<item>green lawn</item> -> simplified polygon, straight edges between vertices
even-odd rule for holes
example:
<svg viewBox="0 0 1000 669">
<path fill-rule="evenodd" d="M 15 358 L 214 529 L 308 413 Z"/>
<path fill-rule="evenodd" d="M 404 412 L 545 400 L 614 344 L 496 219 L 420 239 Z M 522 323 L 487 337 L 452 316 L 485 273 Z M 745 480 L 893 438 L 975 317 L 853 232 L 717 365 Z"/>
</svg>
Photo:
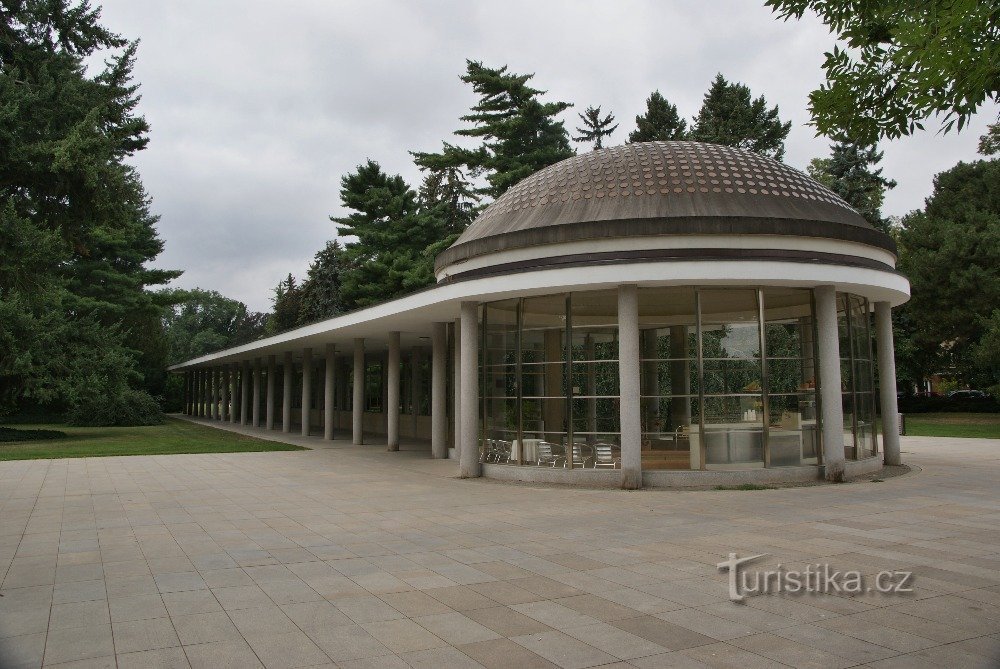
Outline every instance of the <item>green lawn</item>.
<svg viewBox="0 0 1000 669">
<path fill-rule="evenodd" d="M 906 414 L 906 435 L 913 436 L 960 437 L 1000 439 L 1000 414 L 956 413 L 927 413 L 923 414 Z"/>
<path fill-rule="evenodd" d="M 26 429 L 54 429 L 67 433 L 67 438 L 38 441 L 20 441 L 0 443 L 0 461 L 7 460 L 133 455 L 216 453 L 307 450 L 298 446 L 269 441 L 196 424 L 170 417 L 163 425 L 140 427 L 113 427 L 97 428 L 60 425 L 9 425 L 5 426 Z"/>
</svg>

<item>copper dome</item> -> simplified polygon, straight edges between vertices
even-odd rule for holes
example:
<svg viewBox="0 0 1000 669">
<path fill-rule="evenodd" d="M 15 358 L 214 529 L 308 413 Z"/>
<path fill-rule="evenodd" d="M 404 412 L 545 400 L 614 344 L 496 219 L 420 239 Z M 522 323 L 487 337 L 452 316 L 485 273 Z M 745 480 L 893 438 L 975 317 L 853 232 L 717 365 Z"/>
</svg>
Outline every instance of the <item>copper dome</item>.
<svg viewBox="0 0 1000 669">
<path fill-rule="evenodd" d="M 521 181 L 486 208 L 453 245 L 437 257 L 437 269 L 474 257 L 504 250 L 579 240 L 639 236 L 687 234 L 761 234 L 835 238 L 860 242 L 895 252 L 891 238 L 876 230 L 841 198 L 812 178 L 780 162 L 743 150 L 720 145 L 685 141 L 628 144 L 580 154 L 543 169 Z"/>
</svg>

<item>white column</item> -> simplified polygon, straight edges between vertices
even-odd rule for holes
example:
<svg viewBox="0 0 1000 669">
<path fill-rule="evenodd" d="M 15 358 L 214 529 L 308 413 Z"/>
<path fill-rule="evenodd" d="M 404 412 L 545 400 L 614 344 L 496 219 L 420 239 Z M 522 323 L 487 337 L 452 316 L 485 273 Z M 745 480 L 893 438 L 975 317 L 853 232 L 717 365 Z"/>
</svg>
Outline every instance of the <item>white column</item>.
<svg viewBox="0 0 1000 669">
<path fill-rule="evenodd" d="M 224 365 L 222 373 L 221 392 L 221 405 L 220 420 L 225 422 L 230 419 L 229 393 L 230 375 L 230 370 L 229 365 Z"/>
<path fill-rule="evenodd" d="M 301 436 L 310 436 L 310 428 L 312 388 L 311 384 L 312 378 L 312 350 L 309 346 L 303 349 L 302 373 L 301 414 Z"/>
<path fill-rule="evenodd" d="M 229 382 L 230 394 L 230 404 L 229 419 L 232 424 L 238 423 L 238 366 L 235 364 L 231 366 Z"/>
<path fill-rule="evenodd" d="M 266 394 L 265 425 L 267 430 L 273 430 L 275 422 L 275 395 L 276 387 L 275 383 L 276 367 L 276 355 L 269 355 L 267 359 L 266 384 Z"/>
<path fill-rule="evenodd" d="M 282 433 L 291 433 L 291 420 L 294 366 L 292 352 L 285 352 L 283 358 L 283 381 L 282 414 Z"/>
<path fill-rule="evenodd" d="M 619 362 L 621 447 L 622 479 L 621 485 L 622 489 L 638 489 L 642 487 L 640 387 L 640 339 L 638 309 L 638 288 L 634 285 L 621 285 L 618 289 Z"/>
<path fill-rule="evenodd" d="M 365 367 L 365 343 L 363 338 L 355 338 L 354 343 L 352 417 L 352 444 L 357 445 L 363 445 L 363 419 L 364 389 L 366 372 Z"/>
<path fill-rule="evenodd" d="M 837 315 L 836 291 L 834 286 L 821 286 L 814 289 L 819 355 L 819 377 L 822 418 L 823 457 L 826 479 L 830 481 L 840 481 L 844 480 L 845 462 L 843 413 L 841 390 L 842 386 Z"/>
<path fill-rule="evenodd" d="M 334 391 L 335 387 L 335 370 L 336 348 L 334 344 L 327 344 L 325 348 L 325 367 L 324 390 L 324 439 L 329 441 L 334 439 L 334 418 L 335 412 L 334 401 L 335 395 Z"/>
<path fill-rule="evenodd" d="M 250 423 L 249 409 L 250 375 L 250 364 L 248 360 L 242 362 L 241 371 L 241 403 L 240 424 L 245 426 Z"/>
<path fill-rule="evenodd" d="M 479 437 L 478 423 L 479 419 L 478 364 L 478 302 L 461 302 L 461 439 L 459 443 L 460 467 L 460 477 L 465 478 L 481 476 L 481 465 L 479 455 Z"/>
<path fill-rule="evenodd" d="M 454 349 L 453 370 L 453 419 L 454 425 L 453 446 L 456 452 L 456 457 L 460 456 L 461 432 L 461 412 L 462 406 L 461 391 L 462 381 L 461 358 L 461 319 L 455 319 L 453 327 L 453 345 Z"/>
<path fill-rule="evenodd" d="M 396 331 L 390 331 L 388 345 L 386 383 L 387 381 L 387 451 L 399 451 L 400 395 L 400 333 Z"/>
<path fill-rule="evenodd" d="M 218 417 L 217 389 L 218 381 L 218 373 L 216 368 L 213 367 L 209 369 L 209 417 L 215 421 Z"/>
<path fill-rule="evenodd" d="M 431 444 L 432 458 L 447 458 L 447 432 L 448 428 L 446 407 L 447 395 L 446 386 L 447 380 L 446 371 L 447 343 L 447 324 L 442 322 L 435 322 L 432 326 L 431 413 Z"/>
<path fill-rule="evenodd" d="M 875 319 L 878 354 L 881 417 L 884 459 L 886 465 L 901 465 L 895 361 L 893 333 L 891 317 L 891 305 L 887 302 L 875 302 Z"/>
<path fill-rule="evenodd" d="M 421 348 L 416 346 L 411 348 L 410 363 L 410 396 L 409 400 L 411 415 L 411 436 L 416 439 L 418 435 L 418 420 L 420 401 L 420 393 L 422 385 L 422 380 L 421 375 L 423 352 Z"/>
<path fill-rule="evenodd" d="M 256 358 L 253 363 L 252 380 L 253 385 L 252 390 L 252 426 L 256 428 L 260 427 L 261 384 L 261 358 Z"/>
</svg>

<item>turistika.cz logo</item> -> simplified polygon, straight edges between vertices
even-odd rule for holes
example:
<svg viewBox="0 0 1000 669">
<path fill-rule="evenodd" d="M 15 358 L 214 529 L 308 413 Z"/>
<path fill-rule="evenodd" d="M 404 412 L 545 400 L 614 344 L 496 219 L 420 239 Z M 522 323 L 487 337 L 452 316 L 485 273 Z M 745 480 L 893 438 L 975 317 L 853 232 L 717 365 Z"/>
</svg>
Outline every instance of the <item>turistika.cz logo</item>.
<svg viewBox="0 0 1000 669">
<path fill-rule="evenodd" d="M 729 570 L 729 598 L 735 602 L 743 602 L 747 596 L 786 593 L 815 593 L 856 595 L 872 591 L 887 594 L 904 594 L 913 592 L 913 573 L 908 571 L 886 570 L 875 573 L 873 585 L 862 572 L 854 570 L 841 571 L 833 569 L 827 564 L 820 563 L 807 565 L 804 570 L 787 570 L 780 563 L 773 569 L 752 572 L 743 567 L 749 563 L 769 554 L 760 554 L 741 558 L 735 553 L 729 553 L 728 560 L 717 564 L 719 570 Z"/>
</svg>

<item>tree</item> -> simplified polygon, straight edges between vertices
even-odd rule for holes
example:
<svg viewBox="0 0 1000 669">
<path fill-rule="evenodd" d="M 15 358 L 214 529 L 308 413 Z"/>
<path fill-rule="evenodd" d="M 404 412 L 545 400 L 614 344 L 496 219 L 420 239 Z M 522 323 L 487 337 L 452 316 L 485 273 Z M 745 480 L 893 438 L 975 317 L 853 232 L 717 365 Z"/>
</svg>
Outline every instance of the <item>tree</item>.
<svg viewBox="0 0 1000 669">
<path fill-rule="evenodd" d="M 357 237 L 356 241 L 346 245 L 342 255 L 349 267 L 341 274 L 341 293 L 345 310 L 364 307 L 408 293 L 433 283 L 433 257 L 427 254 L 427 249 L 445 236 L 444 220 L 438 211 L 421 208 L 416 194 L 400 176 L 386 174 L 376 162 L 369 160 L 353 173 L 344 176 L 341 181 L 341 197 L 343 206 L 353 212 L 343 217 L 331 217 L 341 237 Z"/>
<path fill-rule="evenodd" d="M 302 310 L 302 296 L 301 289 L 293 275 L 289 273 L 285 279 L 279 282 L 273 290 L 272 301 L 273 305 L 272 312 L 267 320 L 267 334 L 277 334 L 298 327 L 300 314 Z"/>
<path fill-rule="evenodd" d="M 423 167 L 426 173 L 418 192 L 419 206 L 430 215 L 437 218 L 443 236 L 425 249 L 424 255 L 433 258 L 453 244 L 482 208 L 479 204 L 481 196 L 477 194 L 461 169 L 453 166 L 435 168 Z"/>
<path fill-rule="evenodd" d="M 139 97 L 131 76 L 137 47 L 99 25 L 99 12 L 82 3 L 53 0 L 43 3 L 4 3 L 0 16 L 0 91 L 4 121 L 0 126 L 0 212 L 3 243 L 17 249 L 14 255 L 4 257 L 4 272 L 12 282 L 0 287 L 0 306 L 6 323 L 45 328 L 36 335 L 14 337 L 14 346 L 0 350 L 0 381 L 7 409 L 26 401 L 65 408 L 89 399 L 110 404 L 143 385 L 155 390 L 162 385 L 164 347 L 158 321 L 164 297 L 147 289 L 179 276 L 179 272 L 149 269 L 146 265 L 163 250 L 138 173 L 124 161 L 147 144 L 148 123 L 135 112 Z M 108 55 L 104 69 L 89 77 L 84 62 L 98 52 Z M 87 367 L 105 359 L 117 362 L 103 367 L 105 377 L 99 389 Z M 45 279 L 32 282 L 22 280 L 28 272 Z"/>
<path fill-rule="evenodd" d="M 862 215 L 873 227 L 884 232 L 890 232 L 890 222 L 882 216 L 881 211 L 886 191 L 896 186 L 896 182 L 882 176 L 882 168 L 875 168 L 884 156 L 876 147 L 862 147 L 849 142 L 838 142 L 831 146 L 831 158 L 813 159 L 809 164 L 808 173 L 843 199 Z"/>
<path fill-rule="evenodd" d="M 297 323 L 302 325 L 333 317 L 344 312 L 342 291 L 343 277 L 346 268 L 344 248 L 335 239 L 327 242 L 323 249 L 316 253 L 313 261 L 310 265 L 307 276 L 300 290 L 300 311 Z"/>
<path fill-rule="evenodd" d="M 944 114 L 942 129 L 946 132 L 957 125 L 959 132 L 986 100 L 1000 100 L 1000 16 L 995 3 L 981 0 L 928 1 L 888 0 L 877 2 L 858 2 L 850 0 L 768 0 L 764 2 L 783 19 L 800 19 L 807 10 L 815 12 L 847 48 L 835 45 L 832 52 L 827 52 L 824 65 L 827 81 L 810 94 L 810 112 L 819 133 L 830 136 L 842 134 L 863 145 L 874 145 L 882 138 L 894 138 L 915 132 L 929 116 Z"/>
<path fill-rule="evenodd" d="M 527 85 L 534 75 L 509 74 L 506 66 L 491 69 L 476 61 L 467 61 L 467 71 L 460 79 L 471 86 L 480 100 L 461 120 L 474 126 L 454 131 L 459 136 L 479 139 L 483 142 L 473 150 L 445 143 L 440 153 L 413 153 L 417 165 L 423 168 L 432 166 L 462 168 L 472 177 L 484 176 L 488 185 L 475 190 L 478 194 L 497 198 L 513 185 L 536 171 L 574 155 L 565 126 L 556 117 L 572 105 L 565 102 L 542 102 L 540 98 L 545 92 Z"/>
<path fill-rule="evenodd" d="M 637 129 L 630 134 L 628 139 L 630 143 L 637 142 L 684 140 L 687 135 L 687 123 L 679 114 L 676 106 L 670 103 L 656 90 L 646 99 L 646 113 L 635 117 Z"/>
<path fill-rule="evenodd" d="M 790 132 L 791 122 L 781 123 L 778 106 L 768 109 L 764 96 L 752 100 L 750 89 L 743 84 L 727 82 L 722 75 L 718 74 L 704 97 L 702 106 L 693 123 L 690 139 L 726 145 L 748 150 L 781 161 L 784 154 L 784 141 Z"/>
<path fill-rule="evenodd" d="M 176 291 L 171 300 L 183 300 L 165 310 L 162 320 L 168 346 L 168 364 L 175 364 L 223 349 L 251 342 L 263 337 L 265 332 L 266 314 L 250 311 L 244 303 L 224 296 L 216 291 L 196 289 Z"/>
<path fill-rule="evenodd" d="M 575 128 L 580 135 L 572 139 L 578 142 L 593 142 L 595 151 L 603 147 L 603 138 L 609 136 L 618 128 L 618 124 L 611 125 L 615 120 L 613 114 L 609 112 L 602 120 L 601 115 L 601 107 L 588 106 L 583 114 L 578 114 L 584 126 L 584 128 Z"/>
<path fill-rule="evenodd" d="M 978 151 L 981 155 L 990 156 L 1000 153 L 1000 123 L 989 125 L 987 134 L 981 136 L 978 146 Z"/>
<path fill-rule="evenodd" d="M 935 176 L 933 192 L 923 211 L 916 211 L 903 218 L 899 239 L 901 272 L 911 281 L 912 299 L 900 309 L 898 335 L 910 356 L 901 360 L 902 366 L 922 376 L 951 367 L 970 384 L 989 386 L 1000 382 L 983 364 L 983 351 L 994 322 L 993 313 L 1000 301 L 1000 159 L 960 164 Z"/>
</svg>

